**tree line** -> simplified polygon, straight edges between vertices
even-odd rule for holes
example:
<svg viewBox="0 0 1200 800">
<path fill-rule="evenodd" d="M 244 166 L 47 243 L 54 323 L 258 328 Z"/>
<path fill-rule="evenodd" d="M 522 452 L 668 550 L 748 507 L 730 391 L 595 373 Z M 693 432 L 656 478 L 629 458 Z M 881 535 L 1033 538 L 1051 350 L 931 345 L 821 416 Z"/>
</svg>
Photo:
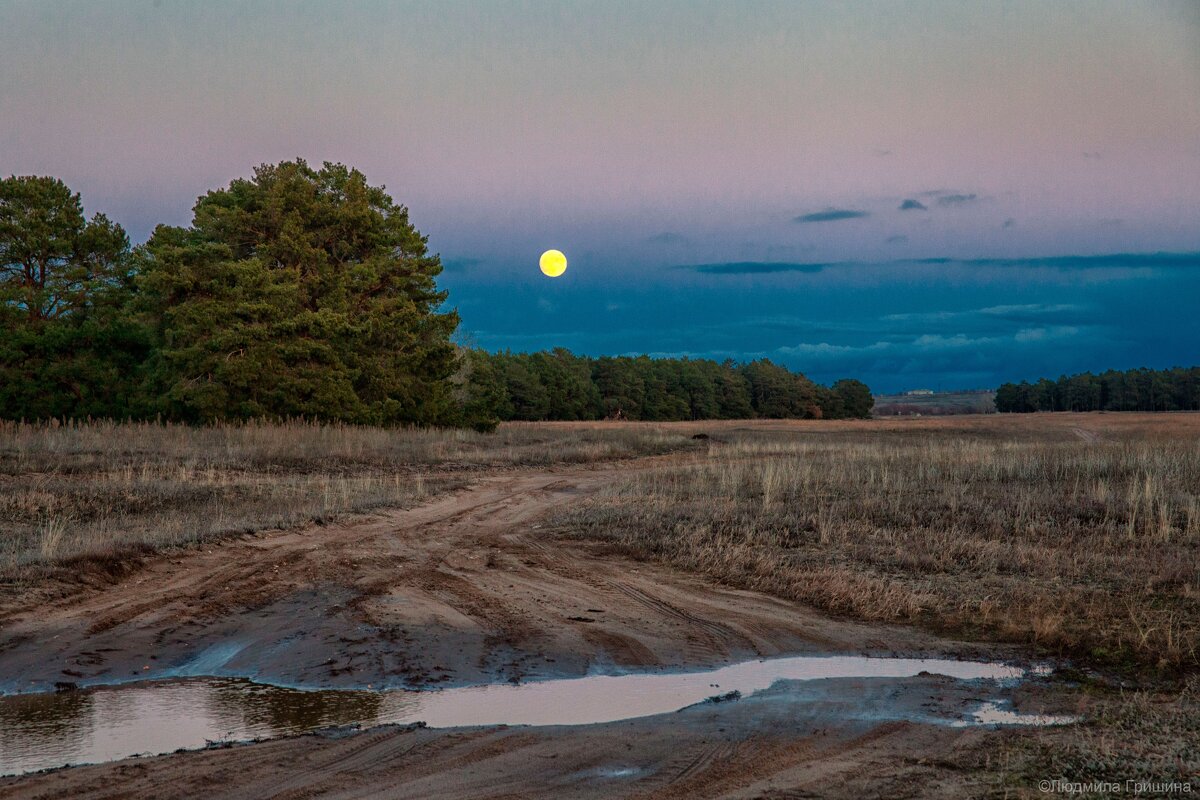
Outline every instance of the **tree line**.
<svg viewBox="0 0 1200 800">
<path fill-rule="evenodd" d="M 663 421 L 708 419 L 869 417 L 874 400 L 868 387 L 859 381 L 845 378 L 827 388 L 766 359 L 743 363 L 681 358 L 617 357 L 588 358 L 560 348 L 547 352 L 525 353 L 470 351 L 465 354 L 464 378 L 467 397 L 482 405 L 478 410 L 467 408 L 469 417 L 508 420 L 574 420 L 619 419 Z"/>
<path fill-rule="evenodd" d="M 267 166 L 197 199 L 189 227 L 158 225 L 146 243 L 133 248 L 123 228 L 100 213 L 87 220 L 79 195 L 55 177 L 11 177 L 0 181 L 0 417 L 12 419 L 97 418 L 165 419 L 196 424 L 224 420 L 306 418 L 378 425 L 469 425 L 486 430 L 500 420 L 625 418 L 651 420 L 763 417 L 833 417 L 869 415 L 871 392 L 858 381 L 840 381 L 828 389 L 767 360 L 741 364 L 686 359 L 586 358 L 562 350 L 524 355 L 459 348 L 451 340 L 460 320 L 435 282 L 442 266 L 408 218 L 408 211 L 357 170 L 326 162 L 319 170 L 298 159 Z"/>
<path fill-rule="evenodd" d="M 1042 411 L 1200 411 L 1200 367 L 1161 369 L 1140 368 L 1123 371 L 1110 370 L 1098 375 L 1087 372 L 1051 380 L 1044 377 L 1036 382 L 1006 383 L 997 390 L 995 401 L 997 411 L 1023 413 Z"/>
</svg>

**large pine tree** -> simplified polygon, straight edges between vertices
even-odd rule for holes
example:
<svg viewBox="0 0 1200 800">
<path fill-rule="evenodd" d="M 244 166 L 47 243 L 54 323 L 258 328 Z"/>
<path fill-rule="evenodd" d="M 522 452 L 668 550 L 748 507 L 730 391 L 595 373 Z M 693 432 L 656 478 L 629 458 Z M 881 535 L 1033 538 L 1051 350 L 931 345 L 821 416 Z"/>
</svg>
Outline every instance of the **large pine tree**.
<svg viewBox="0 0 1200 800">
<path fill-rule="evenodd" d="M 13 176 L 0 181 L 0 417 L 32 419 L 97 416 L 121 417 L 128 414 L 138 366 L 146 354 L 144 332 L 124 314 L 131 286 L 129 244 L 124 230 L 100 213 L 86 220 L 80 196 L 55 177 Z"/>
<path fill-rule="evenodd" d="M 452 419 L 451 377 L 457 356 L 449 338 L 458 323 L 457 314 L 438 311 L 446 296 L 434 283 L 442 268 L 437 256 L 428 254 L 425 238 L 410 224 L 406 208 L 395 203 L 382 187 L 370 186 L 361 172 L 327 162 L 319 171 L 300 160 L 258 167 L 251 179 L 240 179 L 199 199 L 190 228 L 159 226 L 142 250 L 141 279 L 143 301 L 160 345 L 150 371 L 153 390 L 168 416 L 193 420 L 305 417 L 375 424 L 434 423 Z"/>
</svg>

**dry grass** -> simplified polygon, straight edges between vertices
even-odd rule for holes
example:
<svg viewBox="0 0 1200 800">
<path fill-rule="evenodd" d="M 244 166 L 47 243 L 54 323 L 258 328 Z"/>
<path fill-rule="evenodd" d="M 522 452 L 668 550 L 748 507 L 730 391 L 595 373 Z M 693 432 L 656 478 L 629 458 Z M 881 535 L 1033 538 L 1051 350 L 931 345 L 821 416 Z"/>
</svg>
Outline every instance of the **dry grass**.
<svg viewBox="0 0 1200 800">
<path fill-rule="evenodd" d="M 1067 783 L 1105 783 L 1118 785 L 1118 790 L 1086 792 L 1088 797 L 1101 797 L 1138 795 L 1156 797 L 1181 795 L 1181 789 L 1164 789 L 1162 785 L 1189 784 L 1193 793 L 1200 785 L 1200 678 L 1193 678 L 1178 692 L 1126 691 L 1097 700 L 1085 724 L 1058 728 L 1005 731 L 976 749 L 959 767 L 984 773 L 993 796 L 1030 798 L 1047 795 L 1037 787 L 1042 780 L 1060 780 Z"/>
<path fill-rule="evenodd" d="M 1110 668 L 1169 674 L 1200 667 L 1200 415 L 1064 415 L 929 420 L 710 426 L 710 462 L 639 472 L 596 499 L 564 511 L 557 521 L 573 534 L 606 540 L 623 551 L 860 618 L 914 622 L 961 635 L 1028 643 Z"/>
<path fill-rule="evenodd" d="M 561 512 L 557 521 L 566 534 L 605 540 L 624 553 L 662 561 L 720 579 L 867 619 L 912 622 L 959 635 L 1023 642 L 1149 681 L 1141 690 L 1114 690 L 1109 681 L 1090 681 L 1080 703 L 1086 721 L 1076 726 L 988 731 L 966 750 L 929 767 L 941 779 L 963 787 L 963 796 L 1042 797 L 1041 780 L 1116 782 L 1121 796 L 1133 795 L 1138 780 L 1142 796 L 1161 796 L 1155 786 L 1200 786 L 1200 509 L 1200 415 L 1062 414 L 823 423 L 720 423 L 686 428 L 710 433 L 710 463 L 637 473 L 602 496 Z"/>
<path fill-rule="evenodd" d="M 439 491 L 462 485 L 471 471 L 568 463 L 582 463 L 664 452 L 694 445 L 685 435 L 652 425 L 595 427 L 511 424 L 490 435 L 458 430 L 386 430 L 310 423 L 227 425 L 199 428 L 175 425 L 110 423 L 32 424 L 0 422 L 0 578 L 29 580 L 41 565 L 121 558 L 129 554 L 199 542 L 227 534 L 319 522 L 381 506 L 405 506 Z"/>
<path fill-rule="evenodd" d="M 1114 692 L 1094 684 L 1086 725 L 989 733 L 965 762 L 948 765 L 950 779 L 969 779 L 991 797 L 1038 796 L 1038 780 L 1193 780 L 1200 769 L 1200 684 L 1200 415 L 1059 414 L 871 421 L 641 424 L 581 423 L 505 425 L 492 437 L 463 431 L 391 431 L 299 424 L 194 428 L 152 425 L 31 426 L 0 423 L 0 573 L 26 580 L 50 563 L 75 570 L 77 561 L 196 542 L 239 531 L 299 524 L 386 505 L 402 505 L 461 483 L 475 470 L 597 461 L 694 447 L 692 433 L 709 433 L 707 462 L 635 472 L 603 495 L 558 512 L 564 533 L 606 540 L 619 550 L 862 618 L 913 622 L 962 635 L 1026 643 L 1141 676 L 1187 676 L 1170 691 Z"/>
</svg>

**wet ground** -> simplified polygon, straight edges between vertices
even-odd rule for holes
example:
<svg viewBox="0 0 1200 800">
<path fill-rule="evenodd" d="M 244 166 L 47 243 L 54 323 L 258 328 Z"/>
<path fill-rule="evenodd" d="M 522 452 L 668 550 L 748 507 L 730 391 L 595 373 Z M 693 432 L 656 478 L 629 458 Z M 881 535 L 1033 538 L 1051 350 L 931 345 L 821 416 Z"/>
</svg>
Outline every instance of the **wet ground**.
<svg viewBox="0 0 1200 800">
<path fill-rule="evenodd" d="M 930 769 L 921 765 L 978 741 L 994 723 L 1045 723 L 1034 715 L 1078 712 L 1040 679 L 1021 681 L 1027 663 L 1015 648 L 951 641 L 903 627 L 856 623 L 750 591 L 731 590 L 663 567 L 634 562 L 593 546 L 549 538 L 539 527 L 544 511 L 610 484 L 635 465 L 493 476 L 419 508 L 381 514 L 354 524 L 254 535 L 185 555 L 152 558 L 129 577 L 41 589 L 0 606 L 0 692 L 0 771 L 9 772 L 266 737 L 260 744 L 152 757 L 0 780 L 0 797 L 612 797 L 752 797 L 818 789 L 835 774 L 848 797 L 864 786 L 877 794 L 892 777 Z M 939 794 L 926 774 L 919 797 Z M 961 785 L 947 784 L 944 796 L 961 796 Z M 779 657 L 854 654 L 847 659 Z M 724 702 L 701 702 L 737 691 Z"/>
<path fill-rule="evenodd" d="M 847 679 L 889 679 L 936 675 L 972 683 L 972 698 L 966 703 L 927 702 L 916 712 L 906 703 L 871 710 L 878 719 L 914 721 L 953 726 L 1001 724 L 1034 725 L 1070 722 L 1070 718 L 1021 714 L 1010 710 L 1005 691 L 1031 675 L 1026 669 L 1001 664 L 931 659 L 894 659 L 836 656 L 756 660 L 713 670 L 682 673 L 636 674 L 420 691 L 336 690 L 306 691 L 237 679 L 199 678 L 135 683 L 91 690 L 0 697 L 0 774 L 21 773 L 70 764 L 97 763 L 135 756 L 201 748 L 214 743 L 251 741 L 341 727 L 367 728 L 385 724 L 421 724 L 438 728 L 510 725 L 590 725 L 673 712 L 698 703 L 733 703 L 782 681 L 817 681 L 814 691 L 836 697 Z"/>
</svg>

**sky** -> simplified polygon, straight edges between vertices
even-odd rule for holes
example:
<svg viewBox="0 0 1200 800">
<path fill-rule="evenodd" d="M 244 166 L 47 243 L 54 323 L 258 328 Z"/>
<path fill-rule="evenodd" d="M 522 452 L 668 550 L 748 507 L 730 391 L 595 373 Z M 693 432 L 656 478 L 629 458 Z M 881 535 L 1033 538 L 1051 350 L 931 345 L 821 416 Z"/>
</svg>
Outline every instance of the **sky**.
<svg viewBox="0 0 1200 800">
<path fill-rule="evenodd" d="M 402 203 L 447 266 L 441 282 L 462 317 L 461 340 L 491 349 L 530 350 L 562 346 L 587 354 L 652 354 L 780 361 L 823 382 L 858 376 L 880 391 L 989 387 L 1002 381 L 1086 370 L 1200 363 L 1200 11 L 1196 2 L 594 2 L 229 2 L 0 0 L 0 174 L 55 174 L 142 242 L 157 223 L 186 224 L 196 197 L 268 162 L 297 157 L 355 165 Z M 565 252 L 571 265 L 561 279 L 541 277 L 536 258 L 551 246 Z"/>
</svg>

